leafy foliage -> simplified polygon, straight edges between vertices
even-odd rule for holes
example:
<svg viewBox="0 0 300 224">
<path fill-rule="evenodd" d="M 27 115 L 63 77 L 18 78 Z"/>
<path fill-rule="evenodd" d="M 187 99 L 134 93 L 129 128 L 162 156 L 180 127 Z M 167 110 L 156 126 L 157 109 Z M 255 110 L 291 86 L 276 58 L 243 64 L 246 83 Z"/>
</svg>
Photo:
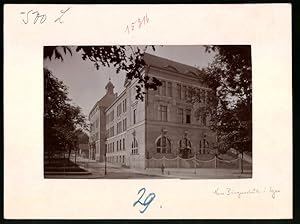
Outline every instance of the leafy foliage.
<svg viewBox="0 0 300 224">
<path fill-rule="evenodd" d="M 127 80 L 139 79 L 136 88 L 136 99 L 144 100 L 145 90 L 152 89 L 156 90 L 158 86 L 162 85 L 160 81 L 154 77 L 144 76 L 141 72 L 145 65 L 145 61 L 143 60 L 143 56 L 148 46 L 141 50 L 138 46 L 134 48 L 130 46 L 76 46 L 76 52 L 81 54 L 83 60 L 88 60 L 92 62 L 97 70 L 101 67 L 99 66 L 109 67 L 113 66 L 116 68 L 116 72 L 125 71 Z M 48 46 L 44 48 L 44 58 L 48 58 L 51 60 L 54 55 L 54 59 L 59 59 L 63 60 L 63 56 L 59 49 L 63 49 L 65 55 L 68 51 L 72 56 L 72 51 L 70 47 Z M 151 49 L 155 50 L 154 45 Z"/>
<path fill-rule="evenodd" d="M 199 114 L 209 113 L 211 116 L 211 128 L 217 132 L 218 138 L 218 146 L 220 152 L 225 152 L 231 148 L 233 148 L 240 152 L 248 151 L 252 151 L 252 83 L 251 76 L 252 72 L 251 63 L 251 50 L 250 46 L 235 46 L 226 45 L 222 46 L 206 46 L 207 51 L 213 51 L 217 52 L 213 62 L 205 69 L 204 81 L 213 90 L 209 92 L 207 103 L 204 107 L 201 108 Z"/>
<path fill-rule="evenodd" d="M 63 153 L 68 150 L 70 153 L 72 149 L 77 148 L 76 144 L 78 141 L 78 137 L 82 130 L 87 130 L 87 126 L 85 116 L 81 112 L 81 108 L 77 106 L 72 105 L 71 101 L 68 97 L 68 93 L 67 88 L 62 81 L 58 80 L 48 69 L 44 68 L 44 137 L 45 155 L 51 156 Z"/>
</svg>

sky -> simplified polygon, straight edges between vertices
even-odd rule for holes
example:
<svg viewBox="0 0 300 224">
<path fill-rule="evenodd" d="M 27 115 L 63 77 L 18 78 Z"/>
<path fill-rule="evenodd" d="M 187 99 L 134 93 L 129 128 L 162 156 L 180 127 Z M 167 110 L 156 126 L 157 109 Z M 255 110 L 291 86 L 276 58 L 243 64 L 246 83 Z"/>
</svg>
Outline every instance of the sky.
<svg viewBox="0 0 300 224">
<path fill-rule="evenodd" d="M 109 68 L 101 67 L 97 70 L 92 62 L 82 60 L 80 53 L 75 52 L 75 47 L 73 51 L 72 57 L 70 54 L 64 55 L 64 59 L 63 61 L 52 58 L 52 60 L 46 59 L 44 61 L 44 67 L 48 68 L 50 71 L 68 87 L 69 96 L 74 104 L 79 106 L 82 108 L 82 112 L 88 117 L 90 111 L 97 101 L 105 95 L 105 86 L 110 78 L 115 87 L 114 91 L 120 94 L 124 89 L 124 85 L 125 75 L 122 71 L 118 74 L 116 74 L 114 67 Z M 151 47 L 148 47 L 146 52 L 155 55 L 182 63 L 201 68 L 207 66 L 212 61 L 214 54 L 205 52 L 205 48 L 202 46 L 157 46 L 154 52 Z"/>
</svg>

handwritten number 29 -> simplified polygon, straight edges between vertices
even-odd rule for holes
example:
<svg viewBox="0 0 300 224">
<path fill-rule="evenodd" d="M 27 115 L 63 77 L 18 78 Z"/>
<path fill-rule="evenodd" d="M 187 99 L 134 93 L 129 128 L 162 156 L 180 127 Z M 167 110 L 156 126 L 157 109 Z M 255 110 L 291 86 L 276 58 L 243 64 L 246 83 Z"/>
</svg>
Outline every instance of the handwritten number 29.
<svg viewBox="0 0 300 224">
<path fill-rule="evenodd" d="M 141 195 L 137 201 L 133 203 L 133 207 L 134 207 L 138 204 L 139 204 L 145 207 L 141 210 L 140 211 L 139 209 L 140 213 L 144 213 L 150 204 L 154 199 L 155 197 L 155 193 L 151 193 L 146 197 L 144 201 L 141 201 L 146 191 L 146 189 L 145 188 L 141 188 L 138 192 L 138 196 L 141 192 Z"/>
</svg>

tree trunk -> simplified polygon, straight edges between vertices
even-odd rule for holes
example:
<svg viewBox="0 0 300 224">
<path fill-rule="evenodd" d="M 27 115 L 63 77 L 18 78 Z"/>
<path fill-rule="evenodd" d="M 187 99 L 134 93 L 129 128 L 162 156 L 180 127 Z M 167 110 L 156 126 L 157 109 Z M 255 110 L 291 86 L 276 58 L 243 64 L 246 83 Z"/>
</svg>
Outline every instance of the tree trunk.
<svg viewBox="0 0 300 224">
<path fill-rule="evenodd" d="M 77 149 L 75 149 L 75 165 L 76 163 L 77 153 Z"/>
<path fill-rule="evenodd" d="M 71 147 L 69 146 L 68 159 L 69 161 L 70 159 L 71 151 Z"/>
</svg>

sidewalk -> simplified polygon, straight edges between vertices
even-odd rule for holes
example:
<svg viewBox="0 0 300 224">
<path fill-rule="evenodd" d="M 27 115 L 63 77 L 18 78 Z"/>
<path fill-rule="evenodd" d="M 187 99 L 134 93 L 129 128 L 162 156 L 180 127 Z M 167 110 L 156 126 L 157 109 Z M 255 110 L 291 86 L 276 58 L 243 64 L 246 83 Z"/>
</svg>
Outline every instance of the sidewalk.
<svg viewBox="0 0 300 224">
<path fill-rule="evenodd" d="M 242 175 L 240 170 L 226 169 L 203 168 L 192 169 L 178 168 L 166 168 L 163 174 L 160 168 L 148 168 L 146 169 L 127 169 L 132 171 L 133 172 L 143 174 L 161 176 L 169 178 L 193 179 L 226 179 L 233 178 L 231 179 L 242 178 L 251 178 L 252 176 L 252 171 L 246 170 Z"/>
<path fill-rule="evenodd" d="M 121 173 L 123 172 L 141 174 L 168 178 L 191 179 L 225 179 L 252 178 L 252 170 L 244 170 L 244 174 L 241 174 L 241 170 L 237 169 L 205 168 L 196 168 L 198 169 L 190 168 L 165 168 L 164 173 L 162 173 L 161 168 L 148 168 L 144 169 L 138 168 L 125 168 L 118 164 L 107 163 L 106 165 L 108 169 L 113 167 L 116 172 Z M 83 159 L 85 160 L 78 161 L 82 167 L 91 171 L 90 168 L 94 169 L 103 169 L 105 165 L 104 162 L 97 162 L 93 160 Z"/>
</svg>

